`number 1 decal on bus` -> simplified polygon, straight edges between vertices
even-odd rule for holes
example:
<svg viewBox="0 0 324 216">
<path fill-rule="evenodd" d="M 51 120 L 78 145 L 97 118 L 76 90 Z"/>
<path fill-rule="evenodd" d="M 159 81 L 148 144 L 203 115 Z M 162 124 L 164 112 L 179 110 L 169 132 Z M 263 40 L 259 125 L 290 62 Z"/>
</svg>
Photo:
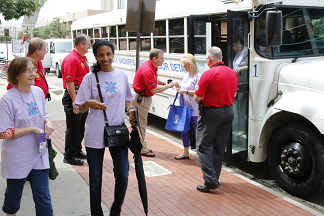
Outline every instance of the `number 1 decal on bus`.
<svg viewBox="0 0 324 216">
<path fill-rule="evenodd" d="M 258 77 L 257 74 L 257 65 L 256 63 L 253 67 L 255 68 L 255 72 L 253 77 Z"/>
</svg>

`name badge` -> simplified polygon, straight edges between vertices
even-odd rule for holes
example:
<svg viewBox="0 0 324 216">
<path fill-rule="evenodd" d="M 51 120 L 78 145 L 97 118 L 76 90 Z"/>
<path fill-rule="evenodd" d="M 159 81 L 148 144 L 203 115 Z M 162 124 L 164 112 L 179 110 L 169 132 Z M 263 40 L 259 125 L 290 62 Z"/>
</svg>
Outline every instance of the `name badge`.
<svg viewBox="0 0 324 216">
<path fill-rule="evenodd" d="M 45 137 L 46 133 L 46 132 L 44 133 L 40 133 L 39 140 L 39 153 L 40 153 L 45 149 L 46 149 L 47 142 L 45 141 L 47 141 Z"/>
</svg>

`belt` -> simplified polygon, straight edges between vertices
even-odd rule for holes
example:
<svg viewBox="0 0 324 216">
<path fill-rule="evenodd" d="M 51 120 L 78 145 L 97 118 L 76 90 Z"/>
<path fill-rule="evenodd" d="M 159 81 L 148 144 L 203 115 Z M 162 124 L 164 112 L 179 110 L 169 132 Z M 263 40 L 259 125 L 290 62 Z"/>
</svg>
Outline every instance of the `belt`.
<svg viewBox="0 0 324 216">
<path fill-rule="evenodd" d="M 142 95 L 144 97 L 151 97 L 147 95 L 145 95 L 144 90 L 142 94 L 142 92 L 138 92 L 134 90 L 137 94 Z"/>
<path fill-rule="evenodd" d="M 227 106 L 219 107 L 210 106 L 212 107 L 206 107 L 204 106 L 205 109 L 213 109 L 226 108 L 232 107 L 232 105 L 225 105 Z"/>
</svg>

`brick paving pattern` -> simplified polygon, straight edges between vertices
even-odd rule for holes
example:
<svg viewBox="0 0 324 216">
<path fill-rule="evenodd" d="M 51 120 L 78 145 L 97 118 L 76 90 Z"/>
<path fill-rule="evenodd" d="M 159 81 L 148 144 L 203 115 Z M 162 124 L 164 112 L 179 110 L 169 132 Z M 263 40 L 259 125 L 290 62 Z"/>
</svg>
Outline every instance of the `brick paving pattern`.
<svg viewBox="0 0 324 216">
<path fill-rule="evenodd" d="M 312 215 L 311 213 L 260 188 L 222 169 L 220 180 L 221 187 L 208 193 L 203 193 L 196 190 L 197 185 L 203 184 L 202 173 L 200 169 L 198 158 L 191 154 L 189 160 L 181 160 L 177 161 L 173 158 L 182 151 L 180 148 L 147 132 L 147 141 L 149 146 L 157 156 L 153 158 L 143 157 L 143 161 L 154 161 L 174 174 L 155 177 L 146 177 L 148 196 L 149 215 L 156 215 L 160 216 L 167 215 L 237 215 Z M 135 170 L 132 166 L 130 166 L 128 187 L 124 203 L 122 207 L 122 215 L 144 215 L 143 207 L 139 195 Z M 111 157 L 107 148 L 104 155 L 103 172 L 102 199 L 109 209 L 113 201 L 114 185 L 113 167 Z M 65 121 L 53 121 L 55 132 L 51 135 L 52 141 L 59 150 L 64 153 Z M 73 166 L 89 185 L 88 166 L 86 159 L 84 166 Z M 129 162 L 133 164 L 132 153 L 129 151 Z"/>
</svg>

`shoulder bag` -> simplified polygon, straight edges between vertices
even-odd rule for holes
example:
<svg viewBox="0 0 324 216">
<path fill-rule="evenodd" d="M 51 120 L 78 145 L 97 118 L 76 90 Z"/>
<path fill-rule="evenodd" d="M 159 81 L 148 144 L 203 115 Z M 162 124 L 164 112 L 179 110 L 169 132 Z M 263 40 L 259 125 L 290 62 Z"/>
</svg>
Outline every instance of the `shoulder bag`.
<svg viewBox="0 0 324 216">
<path fill-rule="evenodd" d="M 110 148 L 112 147 L 125 146 L 129 144 L 129 131 L 125 123 L 119 126 L 109 126 L 108 121 L 107 115 L 105 110 L 103 110 L 105 122 L 104 131 L 104 142 L 105 146 Z M 95 74 L 100 101 L 103 103 L 103 100 L 100 88 L 100 85 L 98 77 L 97 72 L 94 72 Z"/>
</svg>

